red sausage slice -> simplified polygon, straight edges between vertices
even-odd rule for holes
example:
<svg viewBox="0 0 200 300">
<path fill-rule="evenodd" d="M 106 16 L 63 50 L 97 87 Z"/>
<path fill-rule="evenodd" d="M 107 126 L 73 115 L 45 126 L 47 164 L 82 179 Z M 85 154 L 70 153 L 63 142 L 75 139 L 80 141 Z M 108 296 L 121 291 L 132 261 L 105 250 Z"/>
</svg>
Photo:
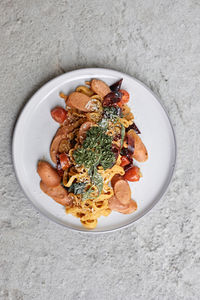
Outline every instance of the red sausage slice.
<svg viewBox="0 0 200 300">
<path fill-rule="evenodd" d="M 56 187 L 50 187 L 46 185 L 42 180 L 40 183 L 40 186 L 41 190 L 53 199 L 60 204 L 64 206 L 70 206 L 72 201 L 71 200 L 68 195 L 67 191 L 60 185 L 59 185 Z"/>
</svg>

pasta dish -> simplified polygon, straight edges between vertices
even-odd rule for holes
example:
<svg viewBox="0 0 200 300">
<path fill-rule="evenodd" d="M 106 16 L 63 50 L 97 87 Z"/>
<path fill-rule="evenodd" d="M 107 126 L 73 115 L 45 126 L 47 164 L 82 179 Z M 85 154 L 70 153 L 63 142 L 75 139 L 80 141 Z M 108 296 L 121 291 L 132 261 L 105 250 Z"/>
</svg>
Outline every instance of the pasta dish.
<svg viewBox="0 0 200 300">
<path fill-rule="evenodd" d="M 140 137 L 140 132 L 134 121 L 134 117 L 128 105 L 130 95 L 127 91 L 121 88 L 122 83 L 122 79 L 109 86 L 101 80 L 97 79 L 93 79 L 90 81 L 86 81 L 84 85 L 77 87 L 74 92 L 67 95 L 61 92 L 60 96 L 65 102 L 65 108 L 58 106 L 51 110 L 51 117 L 60 125 L 50 145 L 50 157 L 55 167 L 45 161 L 41 160 L 38 162 L 37 171 L 41 179 L 40 184 L 41 190 L 57 202 L 65 207 L 66 213 L 78 218 L 84 227 L 90 229 L 94 229 L 97 225 L 98 218 L 102 216 L 108 216 L 112 210 L 125 214 L 129 214 L 137 210 L 137 205 L 135 201 L 131 199 L 131 191 L 128 182 L 139 181 L 142 175 L 140 169 L 134 161 L 143 162 L 148 159 L 147 150 Z"/>
</svg>

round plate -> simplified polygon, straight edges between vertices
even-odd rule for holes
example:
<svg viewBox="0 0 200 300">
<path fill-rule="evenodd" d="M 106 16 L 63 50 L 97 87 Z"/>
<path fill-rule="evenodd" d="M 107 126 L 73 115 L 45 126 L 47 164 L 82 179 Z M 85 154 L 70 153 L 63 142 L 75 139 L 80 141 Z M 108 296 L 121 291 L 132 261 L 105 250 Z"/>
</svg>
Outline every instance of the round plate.
<svg viewBox="0 0 200 300">
<path fill-rule="evenodd" d="M 43 86 L 29 101 L 26 105 L 21 114 L 16 125 L 13 138 L 13 160 L 16 174 L 19 182 L 24 192 L 38 210 L 52 220 L 69 228 L 80 231 L 95 232 L 103 232 L 115 230 L 129 225 L 143 216 L 155 205 L 165 192 L 171 180 L 175 164 L 176 156 L 176 145 L 174 132 L 167 114 L 155 95 L 141 82 L 123 73 L 112 70 L 95 68 L 72 71 L 60 76 L 52 80 Z M 61 105 L 64 107 L 64 100 L 59 97 L 59 92 L 70 93 L 79 85 L 83 85 L 85 81 L 94 78 L 103 79 L 107 84 L 111 84 L 123 77 L 122 88 L 127 90 L 130 95 L 129 105 L 135 117 L 135 122 L 142 133 L 141 137 L 148 151 L 149 159 L 143 163 L 136 163 L 141 169 L 143 176 L 139 182 L 130 183 L 132 194 L 132 198 L 138 203 L 138 210 L 130 215 L 124 215 L 113 211 L 108 217 L 99 217 L 97 228 L 91 231 L 84 228 L 78 219 L 65 213 L 64 207 L 57 203 L 41 191 L 39 186 L 40 178 L 36 171 L 37 163 L 39 159 L 44 159 L 50 162 L 49 148 L 53 137 L 59 125 L 52 120 L 50 112 L 56 105 Z"/>
</svg>

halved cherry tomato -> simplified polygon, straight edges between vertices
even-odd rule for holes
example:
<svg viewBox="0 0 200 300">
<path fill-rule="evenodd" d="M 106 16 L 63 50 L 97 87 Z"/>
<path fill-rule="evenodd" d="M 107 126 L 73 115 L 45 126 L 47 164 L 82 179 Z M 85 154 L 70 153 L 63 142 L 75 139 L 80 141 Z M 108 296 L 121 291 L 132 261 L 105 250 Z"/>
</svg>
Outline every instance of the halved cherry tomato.
<svg viewBox="0 0 200 300">
<path fill-rule="evenodd" d="M 51 115 L 54 120 L 59 123 L 63 123 L 65 120 L 67 115 L 67 111 L 63 108 L 58 106 L 59 107 L 55 107 L 52 111 L 51 109 Z"/>
<path fill-rule="evenodd" d="M 128 102 L 130 97 L 129 93 L 125 90 L 121 89 L 120 91 L 122 95 L 122 100 L 120 100 L 124 103 L 127 103 Z"/>
<path fill-rule="evenodd" d="M 122 156 L 121 158 L 121 162 L 120 166 L 124 167 L 125 166 L 129 164 L 130 163 L 129 159 L 125 156 Z"/>
<path fill-rule="evenodd" d="M 63 170 L 67 170 L 65 169 L 69 168 L 70 164 L 70 160 L 66 153 L 62 153 L 60 154 L 59 155 L 59 156 L 61 167 Z"/>
<path fill-rule="evenodd" d="M 140 177 L 141 177 L 140 168 L 136 167 L 138 166 L 133 166 L 133 167 L 129 169 L 125 172 L 124 179 L 125 179 L 132 182 L 137 181 L 139 181 Z"/>
<path fill-rule="evenodd" d="M 129 93 L 125 90 L 122 89 L 118 91 L 122 94 L 122 96 L 121 101 L 116 104 L 120 107 L 122 107 L 122 105 L 128 102 L 130 97 Z"/>
</svg>

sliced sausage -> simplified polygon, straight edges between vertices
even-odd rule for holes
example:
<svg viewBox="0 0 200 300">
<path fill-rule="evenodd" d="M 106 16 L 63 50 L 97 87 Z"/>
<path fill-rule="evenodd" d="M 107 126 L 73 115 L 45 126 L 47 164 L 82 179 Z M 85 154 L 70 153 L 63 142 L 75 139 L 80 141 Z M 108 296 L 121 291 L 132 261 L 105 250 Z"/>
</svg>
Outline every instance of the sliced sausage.
<svg viewBox="0 0 200 300">
<path fill-rule="evenodd" d="M 68 97 L 66 104 L 70 107 L 77 109 L 84 112 L 88 112 L 92 111 L 92 109 L 89 104 L 90 98 L 90 97 L 82 93 L 78 92 L 72 92 Z"/>
<path fill-rule="evenodd" d="M 59 185 L 56 187 L 50 187 L 46 185 L 42 180 L 40 183 L 40 186 L 41 190 L 57 202 L 62 205 L 66 206 L 70 206 L 72 201 L 68 195 L 68 194 L 65 188 L 64 188 L 60 185 Z"/>
<path fill-rule="evenodd" d="M 51 144 L 50 149 L 50 155 L 53 162 L 55 163 L 57 162 L 56 157 L 56 155 L 58 152 L 59 147 L 60 143 L 63 139 L 66 139 L 67 134 L 74 130 L 74 129 L 80 125 L 81 119 L 79 119 L 79 120 L 69 125 L 63 126 L 58 129 L 55 136 L 54 137 Z"/>
<path fill-rule="evenodd" d="M 46 185 L 50 187 L 55 187 L 59 185 L 61 180 L 61 179 L 57 172 L 48 162 L 44 161 L 40 161 L 38 162 L 37 171 L 40 177 L 45 184 Z"/>
<path fill-rule="evenodd" d="M 126 214 L 130 214 L 135 211 L 137 210 L 137 203 L 133 200 L 131 199 L 129 203 L 128 208 L 125 208 L 120 211 L 121 213 Z"/>
<path fill-rule="evenodd" d="M 108 204 L 110 209 L 124 214 L 130 214 L 135 211 L 137 210 L 137 203 L 133 200 L 131 199 L 128 204 L 125 205 L 119 202 L 119 201 L 114 195 L 113 197 L 109 199 Z"/>
<path fill-rule="evenodd" d="M 131 190 L 129 185 L 127 181 L 122 179 L 116 182 L 114 186 L 114 193 L 116 197 L 119 201 L 120 203 L 124 204 L 128 204 L 131 198 Z"/>
<path fill-rule="evenodd" d="M 57 131 L 56 134 L 53 139 L 50 147 L 50 155 L 53 162 L 56 163 L 57 159 L 56 161 L 56 155 L 58 151 L 60 143 L 63 139 L 65 139 L 68 132 L 68 126 L 62 126 L 64 127 L 60 127 Z"/>
<path fill-rule="evenodd" d="M 114 196 L 113 196 L 109 199 L 108 204 L 109 208 L 112 210 L 114 210 L 120 212 L 125 209 L 128 209 L 129 204 L 123 205 L 125 204 L 120 203 L 118 199 Z"/>
<path fill-rule="evenodd" d="M 111 92 L 111 90 L 109 86 L 103 81 L 98 79 L 93 79 L 91 82 L 91 88 L 95 93 L 96 94 L 102 97 L 106 96 L 107 94 Z"/>
<path fill-rule="evenodd" d="M 123 176 L 122 176 L 118 174 L 117 174 L 113 176 L 111 180 L 111 185 L 113 188 L 115 184 L 118 180 L 123 179 Z"/>
<path fill-rule="evenodd" d="M 127 132 L 128 139 L 129 138 L 134 140 L 134 149 L 133 158 L 140 162 L 143 162 L 147 160 L 148 159 L 148 155 L 147 150 L 141 139 L 136 133 L 133 129 L 132 129 Z"/>
<path fill-rule="evenodd" d="M 78 135 L 80 142 L 80 143 L 84 143 L 83 142 L 86 136 L 87 131 L 94 125 L 94 123 L 89 121 L 84 123 L 83 123 L 80 128 L 79 131 Z"/>
</svg>

